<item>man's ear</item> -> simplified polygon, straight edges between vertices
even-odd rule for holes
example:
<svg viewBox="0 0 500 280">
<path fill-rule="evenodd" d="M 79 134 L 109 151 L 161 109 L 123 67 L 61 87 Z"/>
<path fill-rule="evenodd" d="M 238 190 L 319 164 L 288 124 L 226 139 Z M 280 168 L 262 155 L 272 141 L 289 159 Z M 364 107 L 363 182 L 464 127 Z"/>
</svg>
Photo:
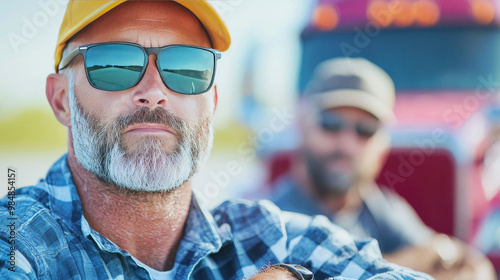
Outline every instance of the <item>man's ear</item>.
<svg viewBox="0 0 500 280">
<path fill-rule="evenodd" d="M 69 103 L 68 81 L 66 76 L 61 74 L 51 74 L 47 77 L 46 84 L 46 96 L 55 116 L 61 124 L 62 124 L 70 128 L 71 124 L 71 115 Z"/>
<path fill-rule="evenodd" d="M 218 96 L 217 87 L 218 86 L 214 85 L 214 114 L 215 112 L 217 107 L 218 101 Z"/>
</svg>

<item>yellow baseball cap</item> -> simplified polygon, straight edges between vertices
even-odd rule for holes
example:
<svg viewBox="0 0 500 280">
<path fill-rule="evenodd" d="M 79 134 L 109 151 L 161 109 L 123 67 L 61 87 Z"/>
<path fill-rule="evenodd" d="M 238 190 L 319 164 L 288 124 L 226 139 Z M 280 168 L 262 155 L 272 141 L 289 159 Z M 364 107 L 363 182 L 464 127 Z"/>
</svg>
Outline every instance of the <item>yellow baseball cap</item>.
<svg viewBox="0 0 500 280">
<path fill-rule="evenodd" d="M 55 54 L 55 71 L 58 72 L 58 67 L 62 57 L 62 53 L 66 45 L 67 41 L 71 39 L 74 35 L 98 18 L 122 3 L 126 2 L 126 0 L 90 1 L 77 1 L 71 0 L 68 4 L 61 26 L 58 38 Z M 226 51 L 229 47 L 231 43 L 230 35 L 226 26 L 217 12 L 206 0 L 168 0 L 174 1 L 183 6 L 194 14 L 206 29 L 212 43 L 212 48 L 222 51 Z"/>
</svg>

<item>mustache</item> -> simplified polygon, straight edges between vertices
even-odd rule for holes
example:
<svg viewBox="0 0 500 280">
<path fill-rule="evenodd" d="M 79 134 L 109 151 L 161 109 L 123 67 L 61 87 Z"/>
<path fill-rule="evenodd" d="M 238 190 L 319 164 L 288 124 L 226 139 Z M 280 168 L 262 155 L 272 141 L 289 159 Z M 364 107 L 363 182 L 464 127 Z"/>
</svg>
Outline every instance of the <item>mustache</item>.
<svg viewBox="0 0 500 280">
<path fill-rule="evenodd" d="M 126 128 L 132 125 L 143 123 L 155 123 L 164 125 L 172 129 L 177 135 L 181 135 L 183 131 L 185 131 L 187 126 L 186 122 L 174 115 L 170 112 L 166 110 L 159 107 L 153 110 L 151 110 L 145 107 L 142 107 L 130 115 L 119 117 L 114 121 L 115 131 L 122 131 Z"/>
<path fill-rule="evenodd" d="M 110 123 L 105 124 L 96 116 L 91 114 L 82 108 L 81 104 L 77 101 L 76 105 L 76 109 L 83 119 L 87 121 L 92 130 L 97 131 L 102 138 L 107 131 L 112 135 L 107 135 L 115 138 L 119 138 L 122 130 L 132 125 L 142 123 L 155 123 L 164 125 L 172 129 L 179 137 L 187 130 L 188 126 L 185 121 L 166 110 L 159 107 L 153 110 L 151 110 L 145 107 L 138 109 L 132 114 L 118 117 Z"/>
<path fill-rule="evenodd" d="M 333 152 L 321 157 L 321 160 L 324 162 L 334 160 L 352 160 L 352 156 L 350 156 L 345 153 L 341 151 L 335 151 Z"/>
</svg>

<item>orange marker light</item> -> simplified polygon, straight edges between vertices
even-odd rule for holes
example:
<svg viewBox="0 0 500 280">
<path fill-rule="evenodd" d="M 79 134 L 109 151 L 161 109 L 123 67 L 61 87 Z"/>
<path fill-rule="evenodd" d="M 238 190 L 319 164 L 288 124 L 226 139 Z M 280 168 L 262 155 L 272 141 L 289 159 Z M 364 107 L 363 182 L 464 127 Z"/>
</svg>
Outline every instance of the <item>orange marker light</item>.
<svg viewBox="0 0 500 280">
<path fill-rule="evenodd" d="M 495 7 L 493 3 L 489 1 L 485 0 L 475 0 L 470 2 L 472 10 L 473 15 L 477 22 L 484 25 L 490 24 L 493 20 L 495 15 Z"/>
<path fill-rule="evenodd" d="M 372 1 L 369 5 L 367 9 L 367 18 L 372 21 L 376 23 L 381 27 L 385 27 L 389 26 L 392 22 L 394 15 L 390 12 L 388 4 L 386 1 L 376 0 L 377 1 Z"/>
<path fill-rule="evenodd" d="M 326 31 L 333 30 L 337 25 L 339 20 L 339 16 L 337 11 L 336 10 L 333 6 L 325 5 L 319 5 L 316 9 L 313 14 L 312 21 L 315 27 L 316 26 L 319 30 Z"/>
<path fill-rule="evenodd" d="M 412 4 L 410 1 L 406 0 L 395 0 L 390 4 L 392 8 L 395 12 L 394 17 L 394 23 L 396 26 L 405 27 L 411 25 L 414 21 L 414 17 L 412 11 Z"/>
<path fill-rule="evenodd" d="M 421 26 L 431 26 L 437 23 L 440 17 L 440 9 L 438 5 L 432 0 L 419 0 L 414 2 L 412 6 L 412 12 L 417 24 Z"/>
</svg>

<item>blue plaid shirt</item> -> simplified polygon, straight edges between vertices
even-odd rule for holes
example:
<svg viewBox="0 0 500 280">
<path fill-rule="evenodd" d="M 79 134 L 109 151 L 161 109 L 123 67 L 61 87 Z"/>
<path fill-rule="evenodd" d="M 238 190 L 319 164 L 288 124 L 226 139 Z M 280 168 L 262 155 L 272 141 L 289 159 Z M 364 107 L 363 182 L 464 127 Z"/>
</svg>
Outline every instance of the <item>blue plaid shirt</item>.
<svg viewBox="0 0 500 280">
<path fill-rule="evenodd" d="M 238 279 L 249 278 L 265 265 L 283 262 L 302 265 L 312 270 L 316 278 L 320 280 L 332 276 L 337 279 L 431 279 L 430 277 L 383 261 L 375 241 L 354 241 L 347 232 L 333 225 L 323 216 L 310 217 L 281 211 L 270 202 L 264 201 L 254 203 L 244 202 L 226 202 L 210 212 L 201 209 L 193 198 L 186 223 L 184 235 L 179 247 L 174 268 L 174 279 Z M 91 228 L 83 216 L 81 204 L 67 164 L 67 156 L 63 157 L 52 166 L 45 179 L 34 186 L 17 189 L 15 199 L 15 217 L 9 215 L 8 204 L 10 200 L 6 197 L 0 201 L 0 218 L 2 222 L 0 229 L 0 279 L 151 279 L 149 272 L 129 254 Z M 14 233 L 5 225 L 15 221 Z M 14 251 L 14 264 L 11 256 Z"/>
</svg>

